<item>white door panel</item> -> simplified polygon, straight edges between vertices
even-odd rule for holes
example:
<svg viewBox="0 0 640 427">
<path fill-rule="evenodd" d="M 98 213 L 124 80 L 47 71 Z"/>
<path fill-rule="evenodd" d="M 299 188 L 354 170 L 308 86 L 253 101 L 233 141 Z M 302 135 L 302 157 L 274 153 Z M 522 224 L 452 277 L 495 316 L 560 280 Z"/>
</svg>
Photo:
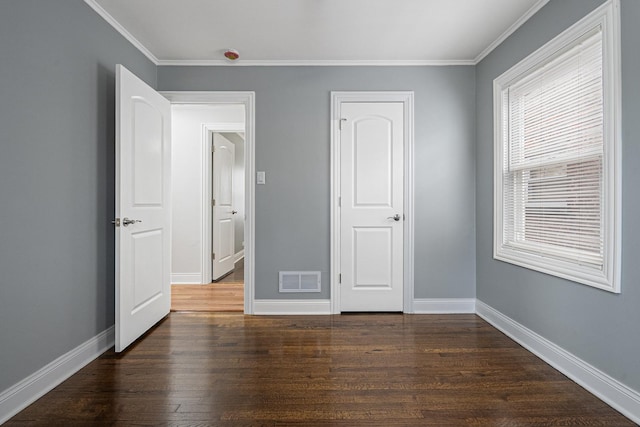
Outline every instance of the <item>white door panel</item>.
<svg viewBox="0 0 640 427">
<path fill-rule="evenodd" d="M 392 270 L 391 259 L 393 238 L 392 240 L 393 227 L 353 227 L 353 246 L 352 250 L 353 254 L 353 281 L 352 285 L 353 289 L 380 288 L 392 289 Z"/>
<path fill-rule="evenodd" d="M 340 311 L 403 311 L 403 193 L 404 108 L 402 103 L 341 103 L 342 124 L 340 156 L 341 202 L 341 270 Z M 399 221 L 392 219 L 398 214 Z"/>
<path fill-rule="evenodd" d="M 219 134 L 214 132 L 213 137 L 213 184 L 212 182 L 214 204 L 213 211 L 212 246 L 215 256 L 212 261 L 212 280 L 217 280 L 232 271 L 234 267 L 235 243 L 235 234 L 234 219 L 235 211 L 233 207 L 233 169 L 235 162 L 235 147 L 233 143 Z"/>
<path fill-rule="evenodd" d="M 121 352 L 136 339 L 170 312 L 170 223 L 170 105 L 168 101 L 122 66 L 118 64 L 116 79 L 116 218 L 120 218 L 120 224 L 116 229 L 116 351 Z M 125 219 L 135 221 L 127 225 Z"/>
<path fill-rule="evenodd" d="M 392 122 L 383 117 L 366 117 L 353 122 L 353 139 L 354 145 L 353 150 L 354 184 L 353 188 L 354 194 L 354 206 L 360 207 L 371 206 L 381 206 L 392 207 L 392 184 L 393 180 L 392 169 Z"/>
</svg>

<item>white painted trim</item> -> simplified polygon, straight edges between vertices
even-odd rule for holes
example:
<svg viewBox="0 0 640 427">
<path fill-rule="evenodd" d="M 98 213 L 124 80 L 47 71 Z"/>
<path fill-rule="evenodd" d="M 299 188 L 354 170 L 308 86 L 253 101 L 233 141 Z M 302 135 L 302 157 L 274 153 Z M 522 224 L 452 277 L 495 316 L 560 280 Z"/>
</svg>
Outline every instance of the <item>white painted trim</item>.
<svg viewBox="0 0 640 427">
<path fill-rule="evenodd" d="M 636 423 L 640 423 L 640 392 L 634 390 L 557 345 L 481 301 L 476 300 L 476 311 L 479 316 L 549 364 L 606 403 Z"/>
<path fill-rule="evenodd" d="M 331 304 L 330 300 L 254 300 L 254 315 L 327 315 L 331 314 Z"/>
<path fill-rule="evenodd" d="M 113 325 L 111 327 L 51 362 L 36 372 L 0 393 L 0 424 L 2 424 L 84 367 L 114 345 L 115 332 Z"/>
<path fill-rule="evenodd" d="M 138 40 L 127 30 L 111 15 L 101 6 L 94 0 L 84 0 L 86 4 L 92 8 L 97 13 L 129 42 L 157 66 L 160 64 L 159 59 Z"/>
<path fill-rule="evenodd" d="M 198 284 L 207 283 L 203 279 L 203 275 L 200 273 L 171 273 L 171 284 Z"/>
<path fill-rule="evenodd" d="M 475 303 L 477 301 L 473 298 L 417 298 L 413 300 L 413 314 L 461 314 L 476 313 Z"/>
<path fill-rule="evenodd" d="M 238 262 L 244 258 L 244 249 L 242 249 L 234 255 L 234 264 Z"/>
<path fill-rule="evenodd" d="M 536 13 L 550 1 L 548 0 L 539 0 L 504 32 L 488 46 L 472 61 L 474 65 L 478 64 L 482 60 L 510 36 Z"/>
<path fill-rule="evenodd" d="M 255 267 L 254 263 L 255 255 L 255 92 L 243 91 L 213 92 L 193 91 L 165 91 L 159 92 L 173 104 L 243 104 L 245 108 L 245 224 L 244 232 L 245 236 L 244 254 L 245 258 L 245 265 L 244 310 L 245 314 L 253 314 L 255 289 Z"/>
<path fill-rule="evenodd" d="M 404 151 L 404 216 L 404 268 L 403 313 L 413 313 L 414 279 L 414 168 L 414 91 L 332 91 L 331 96 L 331 213 L 331 226 L 330 230 L 331 246 L 330 268 L 331 312 L 336 314 L 340 312 L 340 287 L 338 278 L 340 262 L 340 210 L 338 204 L 338 197 L 340 193 L 340 175 L 339 171 L 340 159 L 340 131 L 339 126 L 341 106 L 342 102 L 402 102 L 404 106 L 404 133 L 406 137 Z"/>
<path fill-rule="evenodd" d="M 213 198 L 212 189 L 212 178 L 213 168 L 211 156 L 212 148 L 212 141 L 209 135 L 213 132 L 244 132 L 245 128 L 244 123 L 208 123 L 202 125 L 202 130 L 201 137 L 202 157 L 201 176 L 203 177 L 202 196 L 202 223 L 201 227 L 203 239 L 202 250 L 202 271 L 203 283 L 209 283 L 213 280 L 212 273 L 212 264 L 211 260 L 213 233 L 212 227 L 213 207 L 210 202 Z"/>
<path fill-rule="evenodd" d="M 468 60 L 465 59 L 461 60 L 240 60 L 236 62 L 230 62 L 226 60 L 159 60 L 157 65 L 162 66 L 232 66 L 271 66 L 276 67 L 285 66 L 459 66 L 457 65 L 470 66 L 475 65 L 474 60 Z"/>
</svg>

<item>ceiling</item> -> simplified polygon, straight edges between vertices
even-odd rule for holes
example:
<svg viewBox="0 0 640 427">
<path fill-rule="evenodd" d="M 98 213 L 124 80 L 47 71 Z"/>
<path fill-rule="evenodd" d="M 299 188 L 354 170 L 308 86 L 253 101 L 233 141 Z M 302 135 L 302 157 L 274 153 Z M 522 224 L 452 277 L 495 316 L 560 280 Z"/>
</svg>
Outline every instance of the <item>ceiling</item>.
<svg viewBox="0 0 640 427">
<path fill-rule="evenodd" d="M 84 0 L 158 65 L 229 64 L 222 56 L 224 49 L 233 48 L 240 52 L 239 65 L 279 65 L 283 64 L 318 65 L 378 65 L 395 64 L 402 65 L 475 64 L 549 0 Z"/>
</svg>

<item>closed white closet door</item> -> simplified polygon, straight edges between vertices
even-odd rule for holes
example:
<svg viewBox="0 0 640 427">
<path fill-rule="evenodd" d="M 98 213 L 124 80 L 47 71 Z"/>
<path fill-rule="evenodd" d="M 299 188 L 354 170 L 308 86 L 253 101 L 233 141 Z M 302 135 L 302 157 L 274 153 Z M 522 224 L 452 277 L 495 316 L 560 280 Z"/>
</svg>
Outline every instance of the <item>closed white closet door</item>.
<svg viewBox="0 0 640 427">
<path fill-rule="evenodd" d="M 340 232 L 341 250 L 340 311 L 403 311 L 403 258 L 404 154 L 404 111 L 402 102 L 377 103 L 373 102 L 359 103 L 341 103 L 340 174 Z"/>
</svg>

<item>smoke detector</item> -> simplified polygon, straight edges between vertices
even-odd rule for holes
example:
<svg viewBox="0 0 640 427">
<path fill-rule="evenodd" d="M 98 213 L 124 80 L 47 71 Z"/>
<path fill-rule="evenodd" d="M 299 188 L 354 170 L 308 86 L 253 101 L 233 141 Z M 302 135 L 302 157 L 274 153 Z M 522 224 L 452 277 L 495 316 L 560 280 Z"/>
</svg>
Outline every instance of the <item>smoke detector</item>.
<svg viewBox="0 0 640 427">
<path fill-rule="evenodd" d="M 223 54 L 226 59 L 231 62 L 234 62 L 238 60 L 240 55 L 238 51 L 234 49 L 226 49 Z"/>
</svg>

